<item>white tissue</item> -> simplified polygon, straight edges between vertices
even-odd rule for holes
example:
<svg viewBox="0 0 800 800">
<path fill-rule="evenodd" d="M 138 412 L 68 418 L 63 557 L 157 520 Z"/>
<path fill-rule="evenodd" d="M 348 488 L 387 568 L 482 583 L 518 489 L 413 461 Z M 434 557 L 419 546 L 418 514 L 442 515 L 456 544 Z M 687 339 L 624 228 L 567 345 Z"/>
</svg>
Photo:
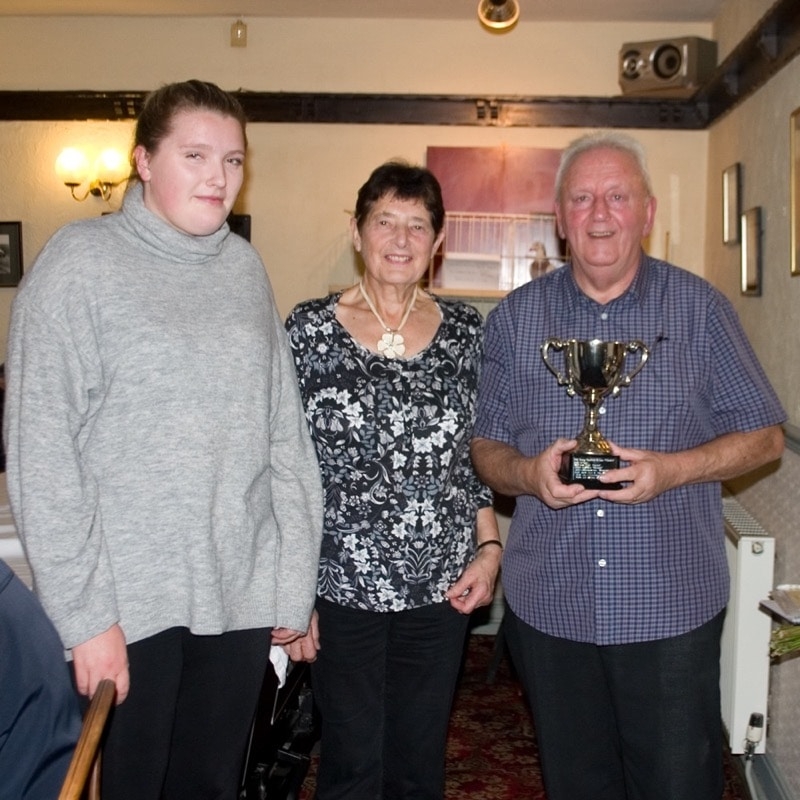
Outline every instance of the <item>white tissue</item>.
<svg viewBox="0 0 800 800">
<path fill-rule="evenodd" d="M 279 689 L 284 686 L 286 678 L 288 665 L 288 655 L 282 646 L 272 645 L 270 649 L 270 661 L 272 664 L 278 680 Z"/>
</svg>

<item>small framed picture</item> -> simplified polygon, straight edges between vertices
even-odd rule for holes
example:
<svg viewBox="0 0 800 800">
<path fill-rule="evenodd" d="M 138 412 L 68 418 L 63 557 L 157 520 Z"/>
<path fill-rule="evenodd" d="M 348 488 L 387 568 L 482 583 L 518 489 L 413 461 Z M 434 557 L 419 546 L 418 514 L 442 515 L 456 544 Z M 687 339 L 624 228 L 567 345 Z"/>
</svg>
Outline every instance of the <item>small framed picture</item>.
<svg viewBox="0 0 800 800">
<path fill-rule="evenodd" d="M 22 255 L 21 222 L 0 222 L 0 287 L 16 287 L 20 282 L 23 270 Z"/>
<path fill-rule="evenodd" d="M 761 295 L 761 207 L 754 207 L 744 212 L 741 217 L 741 293 L 745 295 L 757 296 Z"/>
<path fill-rule="evenodd" d="M 790 271 L 792 275 L 800 275 L 800 107 L 791 114 L 790 121 L 790 221 L 791 247 Z"/>
<path fill-rule="evenodd" d="M 248 241 L 251 241 L 251 215 L 247 214 L 238 214 L 230 213 L 227 219 L 230 229 L 233 233 L 237 234 Z"/>
<path fill-rule="evenodd" d="M 722 174 L 723 242 L 727 244 L 737 243 L 740 239 L 740 192 L 741 170 L 739 163 L 735 163 L 724 170 Z"/>
</svg>

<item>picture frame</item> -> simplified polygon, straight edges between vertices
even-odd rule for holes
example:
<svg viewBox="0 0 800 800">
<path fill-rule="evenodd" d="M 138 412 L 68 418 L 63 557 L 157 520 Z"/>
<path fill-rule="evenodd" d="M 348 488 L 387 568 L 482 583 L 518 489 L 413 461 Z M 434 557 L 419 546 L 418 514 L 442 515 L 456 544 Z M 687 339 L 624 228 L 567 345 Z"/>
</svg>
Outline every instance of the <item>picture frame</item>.
<svg viewBox="0 0 800 800">
<path fill-rule="evenodd" d="M 800 275 L 800 107 L 790 115 L 790 238 L 791 242 L 790 269 L 792 275 Z"/>
<path fill-rule="evenodd" d="M 722 210 L 723 218 L 722 239 L 725 244 L 733 244 L 740 242 L 740 231 L 739 227 L 741 214 L 740 203 L 741 175 L 741 165 L 737 162 L 725 169 L 722 174 Z"/>
<path fill-rule="evenodd" d="M 247 241 L 251 241 L 251 235 L 252 219 L 250 214 L 240 214 L 230 213 L 227 219 L 231 232 L 235 233 L 243 238 Z"/>
<path fill-rule="evenodd" d="M 760 296 L 761 292 L 761 271 L 762 267 L 761 250 L 761 207 L 754 207 L 744 212 L 741 216 L 741 295 Z"/>
<path fill-rule="evenodd" d="M 23 270 L 22 251 L 21 222 L 0 222 L 0 287 L 16 287 L 22 278 Z"/>
</svg>

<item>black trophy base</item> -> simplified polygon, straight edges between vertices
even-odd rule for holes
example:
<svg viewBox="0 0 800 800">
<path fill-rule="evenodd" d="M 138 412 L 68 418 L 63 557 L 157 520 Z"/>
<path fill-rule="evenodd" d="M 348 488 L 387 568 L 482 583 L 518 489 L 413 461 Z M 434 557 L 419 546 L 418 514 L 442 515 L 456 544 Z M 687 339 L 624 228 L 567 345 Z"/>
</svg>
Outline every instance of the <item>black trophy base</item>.
<svg viewBox="0 0 800 800">
<path fill-rule="evenodd" d="M 561 468 L 559 474 L 563 482 L 570 484 L 578 483 L 589 489 L 595 489 L 618 490 L 623 488 L 622 483 L 605 483 L 598 480 L 599 476 L 610 470 L 620 468 L 620 457 L 612 455 L 568 453 L 563 455 Z"/>
</svg>

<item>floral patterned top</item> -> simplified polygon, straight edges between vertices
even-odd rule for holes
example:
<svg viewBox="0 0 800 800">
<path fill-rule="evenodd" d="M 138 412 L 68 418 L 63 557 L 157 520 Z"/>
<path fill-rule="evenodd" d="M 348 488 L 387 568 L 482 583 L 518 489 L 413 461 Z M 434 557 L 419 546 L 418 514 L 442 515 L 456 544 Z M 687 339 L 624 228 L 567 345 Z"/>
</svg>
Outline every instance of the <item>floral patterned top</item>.
<svg viewBox="0 0 800 800">
<path fill-rule="evenodd" d="M 318 583 L 318 596 L 341 605 L 379 612 L 398 611 L 443 602 L 448 588 L 455 582 L 473 556 L 477 510 L 492 503 L 491 491 L 479 480 L 472 467 L 469 450 L 482 348 L 482 318 L 471 306 L 434 297 L 443 319 L 430 345 L 410 359 L 392 359 L 371 352 L 351 337 L 334 316 L 340 293 L 297 305 L 286 322 L 311 435 L 316 445 L 325 491 L 325 519 Z"/>
</svg>

